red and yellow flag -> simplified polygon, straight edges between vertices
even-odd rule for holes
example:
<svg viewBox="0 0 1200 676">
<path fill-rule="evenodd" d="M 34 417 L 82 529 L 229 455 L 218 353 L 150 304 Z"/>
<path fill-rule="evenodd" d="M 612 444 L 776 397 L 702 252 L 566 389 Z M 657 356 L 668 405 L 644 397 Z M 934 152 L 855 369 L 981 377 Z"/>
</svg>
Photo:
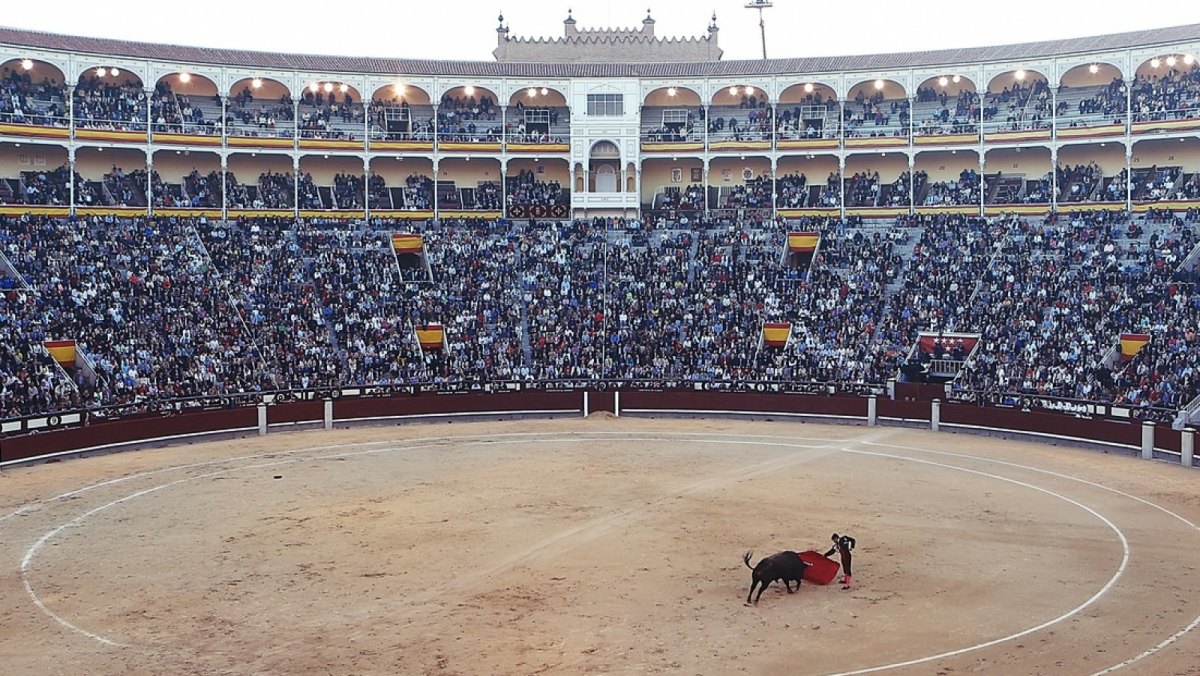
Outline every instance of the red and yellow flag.
<svg viewBox="0 0 1200 676">
<path fill-rule="evenodd" d="M 440 349 L 444 347 L 445 341 L 445 332 L 442 324 L 429 324 L 422 326 L 417 326 L 415 329 L 418 341 L 423 349 Z"/>
<path fill-rule="evenodd" d="M 815 251 L 820 241 L 820 234 L 817 232 L 788 232 L 788 249 L 790 253 L 811 253 Z"/>
<path fill-rule="evenodd" d="M 394 233 L 392 236 L 392 244 L 394 251 L 398 254 L 420 254 L 423 250 L 423 240 L 422 235 L 402 233 Z"/>
<path fill-rule="evenodd" d="M 1125 333 L 1120 336 L 1121 359 L 1126 362 L 1132 360 L 1151 339 L 1150 334 L 1134 333 Z"/>
<path fill-rule="evenodd" d="M 762 336 L 764 345 L 772 347 L 782 347 L 786 346 L 791 334 L 791 323 L 764 323 Z"/>
<path fill-rule="evenodd" d="M 59 340 L 57 341 L 44 341 L 45 348 L 52 358 L 61 365 L 68 368 L 75 368 L 77 353 L 76 341 L 72 340 Z"/>
</svg>

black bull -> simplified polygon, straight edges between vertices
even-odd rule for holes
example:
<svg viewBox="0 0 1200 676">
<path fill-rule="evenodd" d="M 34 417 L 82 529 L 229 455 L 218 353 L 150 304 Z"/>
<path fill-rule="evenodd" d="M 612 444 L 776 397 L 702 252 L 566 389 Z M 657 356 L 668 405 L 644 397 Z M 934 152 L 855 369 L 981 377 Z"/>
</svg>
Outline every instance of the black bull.
<svg viewBox="0 0 1200 676">
<path fill-rule="evenodd" d="M 748 551 L 744 556 L 744 564 L 752 570 L 752 581 L 746 603 L 750 604 L 756 586 L 761 585 L 758 592 L 758 596 L 753 599 L 753 604 L 757 603 L 762 594 L 771 583 L 777 580 L 783 580 L 788 593 L 794 593 L 790 583 L 795 581 L 799 590 L 805 571 L 809 565 L 800 558 L 799 554 L 793 551 L 785 551 L 763 558 L 755 565 L 751 567 L 750 560 L 753 552 Z"/>
</svg>

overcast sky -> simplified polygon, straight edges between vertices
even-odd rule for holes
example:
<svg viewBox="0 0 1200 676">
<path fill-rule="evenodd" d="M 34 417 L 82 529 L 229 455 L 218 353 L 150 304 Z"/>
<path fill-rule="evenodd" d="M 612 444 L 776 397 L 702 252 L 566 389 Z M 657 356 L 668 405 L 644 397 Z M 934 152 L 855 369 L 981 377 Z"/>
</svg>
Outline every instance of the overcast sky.
<svg viewBox="0 0 1200 676">
<path fill-rule="evenodd" d="M 72 11 L 9 11 L 0 23 L 14 27 L 73 34 L 203 46 L 325 54 L 473 60 L 492 60 L 498 14 L 502 11 L 513 36 L 561 36 L 567 8 L 573 8 L 578 27 L 639 27 L 649 5 L 659 36 L 698 36 L 704 34 L 711 13 L 716 10 L 725 60 L 761 58 L 757 12 L 743 7 L 747 0 L 450 0 L 439 2 L 336 0 L 206 0 L 201 3 L 165 3 L 161 0 L 124 0 L 116 4 L 68 3 Z M 1138 3 L 1109 1 L 1000 0 L 995 2 L 931 2 L 919 0 L 774 0 L 775 7 L 766 11 L 768 55 L 774 57 L 846 55 L 990 45 L 1074 37 L 1200 23 L 1200 3 L 1186 2 L 1152 5 L 1155 11 L 1136 11 Z"/>
</svg>

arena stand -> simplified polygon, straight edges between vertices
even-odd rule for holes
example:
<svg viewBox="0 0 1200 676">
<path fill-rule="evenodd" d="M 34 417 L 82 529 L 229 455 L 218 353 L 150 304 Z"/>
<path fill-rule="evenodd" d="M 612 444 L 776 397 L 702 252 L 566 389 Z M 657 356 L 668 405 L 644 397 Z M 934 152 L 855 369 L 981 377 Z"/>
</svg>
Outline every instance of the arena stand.
<svg viewBox="0 0 1200 676">
<path fill-rule="evenodd" d="M 269 424 L 320 421 L 328 398 L 337 419 L 492 410 L 578 410 L 582 391 L 604 410 L 751 410 L 866 418 L 870 396 L 879 418 L 933 422 L 935 397 L 948 424 L 1019 428 L 1137 446 L 1142 420 L 1154 421 L 1160 448 L 1179 450 L 1169 433 L 1199 408 L 1196 277 L 1200 204 L 1200 76 L 1192 28 L 1156 33 L 1153 51 L 1137 33 L 1047 46 L 1045 74 L 1019 49 L 963 50 L 950 65 L 931 52 L 852 61 L 775 60 L 747 68 L 735 62 L 632 63 L 461 64 L 229 53 L 218 67 L 183 49 L 0 30 L 0 246 L 0 321 L 10 339 L 0 346 L 0 461 L 41 448 L 66 450 L 94 430 L 96 443 L 176 426 L 180 433 L 253 426 L 261 403 Z M 954 355 L 945 383 L 907 383 L 904 367 L 934 359 L 919 346 L 923 335 L 978 335 L 975 351 Z M 400 267 L 392 242 L 396 233 L 421 236 L 421 271 Z M 788 257 L 789 232 L 816 233 L 820 246 L 802 263 Z M 76 341 L 76 361 L 52 358 L 46 340 Z M 1120 352 L 1124 334 L 1149 335 L 1149 342 L 1130 355 Z M 782 345 L 764 340 L 764 325 L 790 325 Z"/>
</svg>

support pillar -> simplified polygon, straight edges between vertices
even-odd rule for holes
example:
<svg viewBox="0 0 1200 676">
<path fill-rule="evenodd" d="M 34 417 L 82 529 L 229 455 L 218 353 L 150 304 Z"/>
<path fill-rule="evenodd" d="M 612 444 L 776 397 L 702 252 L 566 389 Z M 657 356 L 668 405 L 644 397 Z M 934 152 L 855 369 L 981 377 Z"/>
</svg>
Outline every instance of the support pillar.
<svg viewBox="0 0 1200 676">
<path fill-rule="evenodd" d="M 839 199 L 839 214 L 840 218 L 845 219 L 846 215 L 845 174 L 846 168 L 846 158 L 843 150 L 839 157 L 838 179 L 839 183 L 838 189 Z"/>
<path fill-rule="evenodd" d="M 76 149 L 73 145 L 68 148 L 69 193 L 69 212 L 72 217 L 76 214 L 76 182 L 75 178 L 76 170 Z"/>
<path fill-rule="evenodd" d="M 867 424 L 872 427 L 877 426 L 877 397 L 874 393 L 868 396 L 867 409 Z"/>
<path fill-rule="evenodd" d="M 258 422 L 258 432 L 259 436 L 266 436 L 268 431 L 267 414 L 267 405 L 263 401 L 257 404 Z"/>
<path fill-rule="evenodd" d="M 614 391 L 614 417 L 620 417 L 621 406 L 620 401 L 620 391 Z"/>
<path fill-rule="evenodd" d="M 894 378 L 887 381 L 887 390 L 888 398 L 894 401 L 896 397 L 895 392 L 896 381 Z"/>
<path fill-rule="evenodd" d="M 1185 428 L 1181 433 L 1181 464 L 1186 467 L 1194 467 L 1194 454 L 1195 430 L 1190 428 Z"/>
<path fill-rule="evenodd" d="M 153 180 L 154 173 L 153 162 L 153 151 L 148 151 L 146 158 L 146 181 L 144 186 L 147 204 L 147 214 L 152 217 L 154 214 L 154 203 Z"/>
<path fill-rule="evenodd" d="M 935 432 L 940 431 L 940 425 L 941 403 L 940 399 L 934 399 L 931 403 L 931 430 Z"/>
<path fill-rule="evenodd" d="M 1142 458 L 1148 460 L 1153 459 L 1155 423 L 1149 421 L 1143 421 L 1142 425 L 1141 446 L 1141 454 Z"/>
<path fill-rule="evenodd" d="M 324 429 L 328 430 L 333 428 L 333 398 L 324 398 Z"/>
<path fill-rule="evenodd" d="M 583 392 L 582 405 L 582 417 L 587 418 L 589 414 L 589 394 L 586 390 Z"/>
<path fill-rule="evenodd" d="M 370 181 L 371 177 L 370 160 L 370 156 L 364 153 L 363 160 L 363 185 L 364 195 L 363 206 L 365 219 L 369 224 L 371 215 L 370 196 Z"/>
<path fill-rule="evenodd" d="M 434 223 L 440 224 L 440 214 L 438 194 L 438 188 L 440 165 L 440 161 L 436 158 L 433 162 L 433 184 L 432 182 L 433 193 L 431 196 Z"/>
<path fill-rule="evenodd" d="M 300 210 L 301 206 L 300 201 L 300 169 L 301 165 L 299 155 L 293 155 L 293 180 L 294 216 L 299 219 Z"/>
</svg>

